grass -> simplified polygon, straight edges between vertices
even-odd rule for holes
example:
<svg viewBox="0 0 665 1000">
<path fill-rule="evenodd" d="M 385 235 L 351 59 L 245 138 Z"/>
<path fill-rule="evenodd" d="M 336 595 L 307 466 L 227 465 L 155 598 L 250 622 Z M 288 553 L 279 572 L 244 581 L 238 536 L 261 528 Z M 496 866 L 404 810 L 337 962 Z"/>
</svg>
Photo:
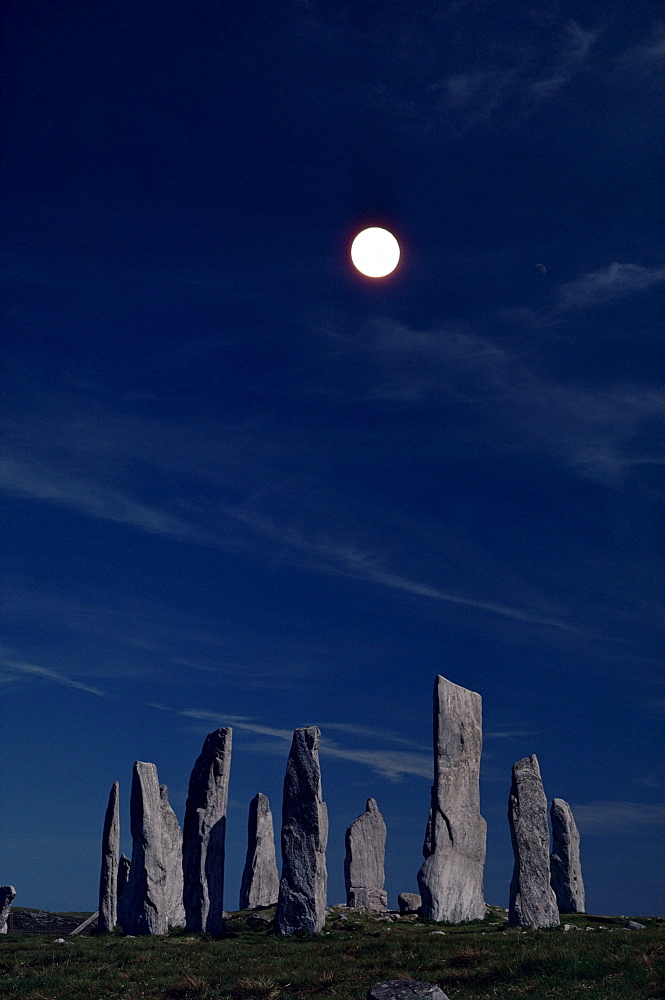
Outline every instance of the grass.
<svg viewBox="0 0 665 1000">
<path fill-rule="evenodd" d="M 509 1000 L 514 997 L 535 1000 L 660 1000 L 664 998 L 665 918 L 642 918 L 646 931 L 622 931 L 626 918 L 609 917 L 598 920 L 581 914 L 564 917 L 562 923 L 605 928 L 592 933 L 551 930 L 521 932 L 506 927 L 504 914 L 495 907 L 485 921 L 454 927 L 411 918 L 389 923 L 351 913 L 345 923 L 331 914 L 322 935 L 280 938 L 265 930 L 248 930 L 242 913 L 231 916 L 222 939 L 176 931 L 165 937 L 125 938 L 122 934 L 69 937 L 64 945 L 55 945 L 53 935 L 38 937 L 13 934 L 0 941 L 0 995 L 5 1000 L 294 1000 L 311 997 L 323 1000 L 364 1000 L 371 984 L 385 979 L 408 978 L 437 983 L 452 1000 Z"/>
</svg>

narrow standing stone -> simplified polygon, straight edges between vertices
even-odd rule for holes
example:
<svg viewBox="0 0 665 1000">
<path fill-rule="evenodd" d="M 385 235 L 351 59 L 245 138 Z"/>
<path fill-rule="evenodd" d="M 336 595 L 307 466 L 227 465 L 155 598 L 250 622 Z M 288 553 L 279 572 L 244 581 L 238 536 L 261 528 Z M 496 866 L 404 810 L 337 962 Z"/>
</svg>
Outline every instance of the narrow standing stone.
<svg viewBox="0 0 665 1000">
<path fill-rule="evenodd" d="M 555 895 L 550 884 L 549 855 L 549 835 L 547 819 L 547 802 L 544 791 L 537 757 L 533 754 L 516 762 L 512 768 L 512 781 L 509 799 L 508 814 L 514 857 L 514 868 L 510 889 L 508 925 L 532 929 L 555 926 L 560 924 Z"/>
<path fill-rule="evenodd" d="M 12 903 L 16 895 L 16 891 L 13 886 L 9 885 L 0 887 L 0 934 L 8 934 L 8 919 Z"/>
<path fill-rule="evenodd" d="M 117 877 L 117 921 L 124 930 L 126 918 L 123 901 L 125 898 L 125 892 L 129 879 L 131 864 L 130 860 L 124 853 L 119 857 Z"/>
<path fill-rule="evenodd" d="M 486 909 L 483 894 L 483 876 L 486 848 L 486 823 L 480 813 L 479 772 L 482 747 L 482 700 L 479 694 L 455 684 L 438 675 L 434 687 L 434 754 L 435 770 L 430 813 L 423 852 L 426 859 L 418 874 L 423 918 L 456 923 L 485 918 Z"/>
<path fill-rule="evenodd" d="M 115 781 L 111 788 L 104 820 L 102 840 L 102 859 L 99 888 L 98 923 L 99 932 L 112 932 L 117 922 L 117 883 L 119 836 L 119 782 Z"/>
<path fill-rule="evenodd" d="M 138 761 L 134 763 L 130 803 L 130 821 L 133 843 L 130 876 L 122 899 L 122 911 L 125 922 L 122 926 L 125 934 L 165 934 L 169 930 L 165 902 L 166 871 L 163 854 L 163 829 L 161 803 L 157 770 L 154 764 Z"/>
<path fill-rule="evenodd" d="M 161 785 L 159 790 L 162 816 L 162 845 L 164 865 L 166 870 L 165 893 L 165 907 L 167 922 L 169 927 L 185 925 L 185 914 L 183 902 L 182 836 L 176 816 L 168 801 L 168 789 L 166 785 Z"/>
<path fill-rule="evenodd" d="M 346 849 L 344 867 L 345 887 L 348 906 L 367 909 L 377 912 L 384 912 L 387 908 L 387 894 L 383 888 L 385 881 L 384 864 L 385 858 L 386 826 L 375 799 L 368 797 L 365 811 L 350 825 L 346 832 L 345 843 Z"/>
<path fill-rule="evenodd" d="M 289 755 L 284 784 L 281 839 L 282 859 L 282 874 L 275 920 L 275 930 L 284 935 L 303 930 L 318 934 L 322 930 L 325 922 L 327 879 L 325 856 L 328 833 L 328 819 L 326 806 L 322 799 L 321 780 L 318 751 L 321 731 L 315 726 L 295 729 Z"/>
<path fill-rule="evenodd" d="M 268 798 L 259 792 L 250 802 L 248 822 L 248 843 L 246 861 L 242 877 L 239 904 L 241 910 L 275 904 L 278 898 L 279 888 L 279 880 L 276 862 L 273 821 Z"/>
<path fill-rule="evenodd" d="M 223 902 L 226 818 L 231 757 L 232 728 L 223 728 L 208 734 L 190 777 L 183 831 L 184 904 L 187 930 L 220 934 L 223 929 Z"/>
<path fill-rule="evenodd" d="M 551 884 L 556 897 L 558 910 L 562 913 L 585 912 L 585 894 L 580 861 L 580 836 L 570 806 L 563 799 L 554 798 L 550 810 L 553 839 L 553 849 L 550 858 L 550 868 Z"/>
</svg>

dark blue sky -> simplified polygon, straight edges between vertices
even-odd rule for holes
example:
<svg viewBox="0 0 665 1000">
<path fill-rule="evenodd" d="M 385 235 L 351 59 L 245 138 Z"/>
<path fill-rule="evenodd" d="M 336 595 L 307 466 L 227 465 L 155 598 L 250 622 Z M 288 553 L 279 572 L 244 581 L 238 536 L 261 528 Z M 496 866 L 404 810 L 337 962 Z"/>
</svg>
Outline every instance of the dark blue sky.
<svg viewBox="0 0 665 1000">
<path fill-rule="evenodd" d="M 182 822 L 188 777 L 206 733 L 222 724 L 235 728 L 228 834 L 227 909 L 236 908 L 250 798 L 267 793 L 279 824 L 284 767 L 294 727 L 321 726 L 323 789 L 330 810 L 329 902 L 343 900 L 343 832 L 373 795 L 386 818 L 388 899 L 416 888 L 431 780 L 431 688 L 436 673 L 482 694 L 485 734 L 480 806 L 489 824 L 485 898 L 506 906 L 513 861 L 506 812 L 512 762 L 536 752 L 548 797 L 570 801 L 580 828 L 588 910 L 596 913 L 662 914 L 663 802 L 662 546 L 663 392 L 659 373 L 663 283 L 661 138 L 665 25 L 657 3 L 365 0 L 12 2 L 2 4 L 3 534 L 2 728 L 4 751 L 0 880 L 17 886 L 17 904 L 63 909 L 95 909 L 103 814 L 111 782 L 121 783 L 123 849 L 129 854 L 128 797 L 133 760 L 154 761 Z M 350 240 L 364 225 L 384 225 L 400 239 L 403 260 L 386 280 L 363 279 L 349 264 Z"/>
</svg>

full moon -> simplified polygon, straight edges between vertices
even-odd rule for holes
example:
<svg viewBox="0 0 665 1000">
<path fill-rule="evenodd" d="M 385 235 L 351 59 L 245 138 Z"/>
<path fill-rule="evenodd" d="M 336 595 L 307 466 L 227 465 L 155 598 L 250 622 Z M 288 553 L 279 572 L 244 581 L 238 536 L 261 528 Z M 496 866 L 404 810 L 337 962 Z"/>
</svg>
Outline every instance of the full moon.
<svg viewBox="0 0 665 1000">
<path fill-rule="evenodd" d="M 360 232 L 355 238 L 351 247 L 351 258 L 356 269 L 366 276 L 374 278 L 384 277 L 392 272 L 396 267 L 400 258 L 400 247 L 395 237 L 387 230 L 377 227 L 371 227 Z"/>
</svg>

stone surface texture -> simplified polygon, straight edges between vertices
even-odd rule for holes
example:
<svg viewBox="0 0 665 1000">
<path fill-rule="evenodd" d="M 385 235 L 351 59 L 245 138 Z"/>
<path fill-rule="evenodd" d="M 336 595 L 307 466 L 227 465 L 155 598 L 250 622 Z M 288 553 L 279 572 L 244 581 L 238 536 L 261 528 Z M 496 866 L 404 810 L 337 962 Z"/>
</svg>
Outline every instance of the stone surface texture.
<svg viewBox="0 0 665 1000">
<path fill-rule="evenodd" d="M 168 789 L 166 785 L 161 785 L 159 790 L 162 819 L 162 848 L 164 865 L 166 870 L 165 893 L 164 903 L 168 927 L 185 927 L 185 914 L 183 902 L 182 834 L 177 818 L 168 800 Z"/>
<path fill-rule="evenodd" d="M 508 921 L 510 926 L 535 929 L 560 925 L 555 894 L 550 884 L 549 855 L 549 835 L 547 819 L 547 804 L 537 758 L 534 754 L 517 761 L 512 768 L 512 781 L 509 799 L 508 816 L 514 856 L 514 868 L 510 888 Z"/>
<path fill-rule="evenodd" d="M 152 763 L 135 761 L 133 771 L 130 804 L 130 822 L 133 845 L 129 880 L 125 888 L 122 899 L 123 930 L 125 934 L 165 934 L 169 930 L 165 902 L 166 871 L 163 856 L 161 800 L 156 766 Z"/>
<path fill-rule="evenodd" d="M 281 835 L 282 871 L 275 920 L 275 931 L 284 935 L 302 930 L 317 934 L 324 928 L 326 910 L 327 876 L 325 854 L 328 835 L 328 819 L 326 806 L 322 799 L 321 779 L 318 750 L 320 742 L 320 732 L 317 726 L 295 729 L 288 759 L 284 784 Z"/>
<path fill-rule="evenodd" d="M 371 987 L 367 994 L 367 1000 L 449 1000 L 448 996 L 435 984 L 403 979 L 405 980 L 389 980 L 378 983 Z"/>
<path fill-rule="evenodd" d="M 401 914 L 417 913 L 422 905 L 422 899 L 419 894 L 408 892 L 398 894 L 398 907 Z"/>
<path fill-rule="evenodd" d="M 457 923 L 484 918 L 486 910 L 483 895 L 483 877 L 486 849 L 486 823 L 480 813 L 479 772 L 482 747 L 482 700 L 479 694 L 457 685 L 438 675 L 434 685 L 434 783 L 424 849 L 425 861 L 418 874 L 423 918 Z"/>
<path fill-rule="evenodd" d="M 268 798 L 259 792 L 250 802 L 248 822 L 248 843 L 246 859 L 241 882 L 239 905 L 240 910 L 262 906 L 270 906 L 277 902 L 279 890 L 279 879 L 276 861 L 273 820 Z"/>
<path fill-rule="evenodd" d="M 386 825 L 374 799 L 368 797 L 365 811 L 347 829 L 345 839 L 344 879 L 348 906 L 381 912 L 387 909 L 387 894 L 383 888 L 385 881 L 384 863 L 385 859 Z"/>
<path fill-rule="evenodd" d="M 0 887 L 0 934 L 6 934 L 8 931 L 8 918 L 12 903 L 16 895 L 16 891 L 14 887 L 10 885 Z"/>
<path fill-rule="evenodd" d="M 183 829 L 184 906 L 186 915 L 186 928 L 191 931 L 219 934 L 223 931 L 224 914 L 223 905 L 226 819 L 232 745 L 232 729 L 228 727 L 213 731 L 206 738 L 201 752 L 191 773 Z"/>
<path fill-rule="evenodd" d="M 550 872 L 551 884 L 556 897 L 558 909 L 561 913 L 585 912 L 585 894 L 580 861 L 580 836 L 570 807 L 564 799 L 554 798 L 550 810 L 553 839 L 552 852 L 550 856 Z"/>
<path fill-rule="evenodd" d="M 111 788 L 104 820 L 102 839 L 102 856 L 99 887 L 99 899 L 98 910 L 99 914 L 98 931 L 108 933 L 112 932 L 117 922 L 117 883 L 119 840 L 119 784 L 116 780 Z"/>
<path fill-rule="evenodd" d="M 117 881 L 117 923 L 124 928 L 124 923 L 126 919 L 123 907 L 123 900 L 125 897 L 125 890 L 129 881 L 129 877 L 131 865 L 130 859 L 124 853 L 120 855 L 118 864 Z"/>
</svg>

